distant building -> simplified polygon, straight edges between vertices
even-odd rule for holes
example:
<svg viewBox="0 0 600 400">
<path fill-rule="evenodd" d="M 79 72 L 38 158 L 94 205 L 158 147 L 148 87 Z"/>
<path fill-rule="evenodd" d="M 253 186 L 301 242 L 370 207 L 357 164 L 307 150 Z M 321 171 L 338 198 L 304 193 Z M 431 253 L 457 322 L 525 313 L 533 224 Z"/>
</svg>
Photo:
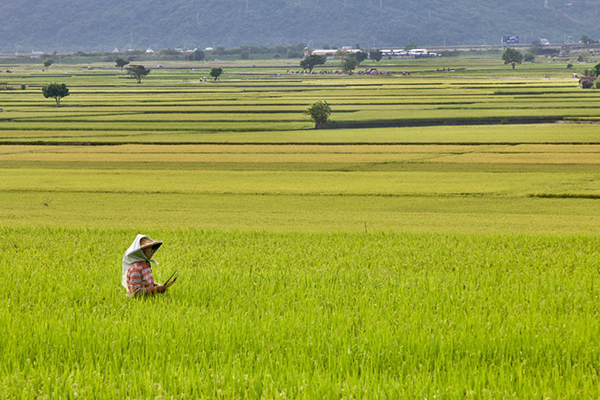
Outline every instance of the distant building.
<svg viewBox="0 0 600 400">
<path fill-rule="evenodd" d="M 149 48 L 146 50 L 146 53 L 151 54 L 151 53 L 155 53 L 155 51 L 153 49 Z"/>
<path fill-rule="evenodd" d="M 346 48 L 342 48 L 341 50 L 339 49 L 332 49 L 326 50 L 322 49 L 314 50 L 310 53 L 313 55 L 326 56 L 328 60 L 334 59 L 336 57 L 336 53 L 340 52 L 341 51 L 347 53 L 354 54 L 362 51 L 360 49 Z"/>
<path fill-rule="evenodd" d="M 423 48 L 419 49 L 413 49 L 409 50 L 399 49 L 385 49 L 379 50 L 383 58 L 394 59 L 408 59 L 413 58 L 436 57 L 440 57 L 441 55 L 437 53 L 430 52 L 426 49 Z"/>
</svg>

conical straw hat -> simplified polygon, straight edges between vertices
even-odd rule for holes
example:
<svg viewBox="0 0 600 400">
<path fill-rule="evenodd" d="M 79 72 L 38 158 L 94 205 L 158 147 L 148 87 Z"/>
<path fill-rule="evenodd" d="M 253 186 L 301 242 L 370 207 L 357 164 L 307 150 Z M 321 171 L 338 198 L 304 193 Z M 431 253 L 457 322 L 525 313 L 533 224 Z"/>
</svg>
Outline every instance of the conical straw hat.
<svg viewBox="0 0 600 400">
<path fill-rule="evenodd" d="M 158 250 L 158 248 L 164 243 L 161 241 L 155 241 L 148 238 L 142 238 L 140 241 L 140 249 L 144 249 L 150 247 L 152 247 L 154 251 Z"/>
</svg>

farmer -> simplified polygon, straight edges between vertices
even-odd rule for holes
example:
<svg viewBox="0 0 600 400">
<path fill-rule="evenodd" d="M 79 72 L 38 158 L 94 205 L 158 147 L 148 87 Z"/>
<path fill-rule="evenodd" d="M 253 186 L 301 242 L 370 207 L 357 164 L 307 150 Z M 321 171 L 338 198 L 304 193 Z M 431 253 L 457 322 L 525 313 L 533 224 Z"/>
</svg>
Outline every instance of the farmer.
<svg viewBox="0 0 600 400">
<path fill-rule="evenodd" d="M 159 264 L 152 257 L 162 244 L 162 242 L 152 240 L 149 236 L 138 234 L 132 244 L 123 256 L 122 265 L 122 284 L 127 290 L 127 297 L 153 295 L 159 293 L 163 293 L 167 290 L 165 286 L 155 283 L 153 277 L 151 263 Z"/>
</svg>

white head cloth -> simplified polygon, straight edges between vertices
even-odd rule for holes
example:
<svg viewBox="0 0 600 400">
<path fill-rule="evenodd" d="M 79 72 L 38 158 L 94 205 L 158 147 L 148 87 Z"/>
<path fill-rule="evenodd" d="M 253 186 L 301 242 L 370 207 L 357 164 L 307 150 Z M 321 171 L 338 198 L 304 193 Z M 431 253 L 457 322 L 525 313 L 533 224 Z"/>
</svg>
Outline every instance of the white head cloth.
<svg viewBox="0 0 600 400">
<path fill-rule="evenodd" d="M 122 262 L 122 284 L 127 290 L 127 280 L 126 282 L 127 271 L 131 266 L 134 263 L 142 261 L 149 261 L 153 263 L 158 264 L 155 260 L 148 260 L 145 254 L 140 248 L 141 247 L 140 242 L 142 238 L 146 238 L 152 240 L 149 236 L 140 234 L 138 234 L 135 239 L 131 245 L 124 254 Z"/>
</svg>

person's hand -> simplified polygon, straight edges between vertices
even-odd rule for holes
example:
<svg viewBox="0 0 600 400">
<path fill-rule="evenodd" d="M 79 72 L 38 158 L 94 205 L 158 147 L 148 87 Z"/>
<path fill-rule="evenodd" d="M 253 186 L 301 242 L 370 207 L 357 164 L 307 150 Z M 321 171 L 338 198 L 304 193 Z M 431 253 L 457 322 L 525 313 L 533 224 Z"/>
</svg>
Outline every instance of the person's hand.
<svg viewBox="0 0 600 400">
<path fill-rule="evenodd" d="M 156 291 L 159 293 L 163 293 L 168 289 L 165 286 L 158 284 L 156 286 Z"/>
</svg>

